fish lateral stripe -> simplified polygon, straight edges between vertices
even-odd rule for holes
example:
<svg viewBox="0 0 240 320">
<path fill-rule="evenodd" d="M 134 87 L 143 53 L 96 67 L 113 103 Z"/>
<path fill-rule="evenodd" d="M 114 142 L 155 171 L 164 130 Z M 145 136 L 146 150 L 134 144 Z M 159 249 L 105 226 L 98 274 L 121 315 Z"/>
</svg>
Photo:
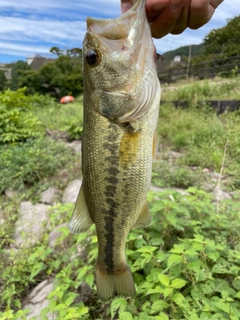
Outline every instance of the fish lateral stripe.
<svg viewBox="0 0 240 320">
<path fill-rule="evenodd" d="M 117 210 L 120 204 L 116 200 L 115 196 L 117 191 L 117 186 L 119 182 L 118 176 L 119 172 L 118 157 L 118 146 L 115 139 L 113 141 L 114 135 L 110 134 L 106 137 L 108 138 L 108 142 L 104 143 L 106 149 L 111 154 L 105 157 L 105 162 L 107 165 L 107 171 L 108 175 L 106 180 L 106 184 L 104 190 L 105 197 L 107 206 L 106 215 L 104 219 L 105 224 L 104 229 L 105 238 L 104 251 L 104 261 L 106 268 L 109 273 L 113 272 L 115 267 L 114 258 L 115 232 L 114 228 L 116 215 L 117 215 Z"/>
</svg>

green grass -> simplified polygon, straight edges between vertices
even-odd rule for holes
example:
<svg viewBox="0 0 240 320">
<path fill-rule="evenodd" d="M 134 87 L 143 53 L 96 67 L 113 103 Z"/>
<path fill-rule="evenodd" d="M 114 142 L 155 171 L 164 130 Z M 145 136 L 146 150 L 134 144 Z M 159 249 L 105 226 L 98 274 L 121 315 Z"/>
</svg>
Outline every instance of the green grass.
<svg viewBox="0 0 240 320">
<path fill-rule="evenodd" d="M 80 124 L 78 125 L 82 127 L 83 117 L 83 96 L 77 98 L 74 102 L 66 104 L 55 103 L 49 108 L 48 106 L 41 108 L 35 108 L 33 111 L 34 115 L 38 117 L 41 122 L 43 123 L 44 127 L 50 130 L 63 130 L 67 125 L 73 121 Z"/>
<path fill-rule="evenodd" d="M 169 104 L 161 105 L 158 127 L 158 133 L 163 152 L 166 148 L 182 152 L 184 156 L 181 159 L 180 163 L 190 166 L 197 166 L 201 168 L 207 168 L 219 172 L 222 166 L 225 174 L 236 175 L 240 174 L 239 162 L 240 152 L 240 116 L 239 111 L 225 113 L 219 116 L 207 106 L 200 109 L 195 107 L 195 101 L 201 101 L 207 92 L 209 99 L 214 97 L 215 93 L 215 84 L 211 82 L 197 83 L 179 87 L 174 90 L 166 88 L 165 94 L 169 100 L 181 97 L 185 97 L 188 101 L 192 101 L 193 105 L 189 109 L 175 108 Z M 238 98 L 240 92 L 236 88 L 237 79 L 231 79 L 228 83 L 224 83 L 219 88 L 219 93 L 222 89 L 222 97 L 226 95 L 226 92 L 230 92 L 229 100 Z M 223 86 L 229 89 L 223 89 Z"/>
<path fill-rule="evenodd" d="M 207 80 L 197 81 L 193 79 L 189 81 L 184 81 L 177 83 L 173 85 L 162 85 L 162 100 L 185 100 L 193 102 L 197 100 L 230 100 L 235 99 L 240 100 L 240 91 L 239 86 L 240 76 L 237 76 L 229 79 L 219 78 L 215 78 L 212 80 Z"/>
</svg>

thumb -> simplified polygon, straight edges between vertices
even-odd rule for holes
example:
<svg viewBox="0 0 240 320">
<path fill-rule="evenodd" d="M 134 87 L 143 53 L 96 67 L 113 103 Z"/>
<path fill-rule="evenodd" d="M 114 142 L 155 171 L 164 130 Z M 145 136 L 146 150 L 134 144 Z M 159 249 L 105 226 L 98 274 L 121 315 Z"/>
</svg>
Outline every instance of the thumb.
<svg viewBox="0 0 240 320">
<path fill-rule="evenodd" d="M 129 10 L 134 4 L 136 2 L 133 0 L 121 0 L 121 12 L 122 14 Z"/>
</svg>

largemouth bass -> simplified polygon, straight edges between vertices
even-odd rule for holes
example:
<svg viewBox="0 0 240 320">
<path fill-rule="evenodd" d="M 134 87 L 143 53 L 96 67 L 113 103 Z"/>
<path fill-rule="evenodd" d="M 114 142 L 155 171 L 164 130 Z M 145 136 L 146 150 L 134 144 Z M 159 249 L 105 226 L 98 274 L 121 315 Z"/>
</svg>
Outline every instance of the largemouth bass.
<svg viewBox="0 0 240 320">
<path fill-rule="evenodd" d="M 150 186 L 153 154 L 156 147 L 155 131 L 157 124 L 160 99 L 160 85 L 157 76 L 155 60 L 156 53 L 145 12 L 145 0 L 138 0 L 130 10 L 118 18 L 109 20 L 87 18 L 87 31 L 83 43 L 84 106 L 84 114 L 82 150 L 83 181 L 69 226 L 73 234 L 87 231 L 94 222 L 98 240 L 98 253 L 96 269 L 96 282 L 99 299 L 108 300 L 117 295 L 134 297 L 135 293 L 135 286 L 132 275 L 125 256 L 125 245 L 130 229 L 148 225 L 152 221 L 146 200 L 146 196 Z"/>
</svg>

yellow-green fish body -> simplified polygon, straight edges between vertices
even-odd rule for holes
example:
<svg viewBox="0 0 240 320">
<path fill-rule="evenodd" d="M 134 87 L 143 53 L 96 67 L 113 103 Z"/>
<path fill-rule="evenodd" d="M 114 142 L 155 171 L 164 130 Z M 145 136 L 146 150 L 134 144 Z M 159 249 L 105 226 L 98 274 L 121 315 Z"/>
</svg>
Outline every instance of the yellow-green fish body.
<svg viewBox="0 0 240 320">
<path fill-rule="evenodd" d="M 98 239 L 98 252 L 96 278 L 98 294 L 102 300 L 107 300 L 116 295 L 135 296 L 135 287 L 131 272 L 126 262 L 125 253 L 125 246 L 128 235 L 131 228 L 149 225 L 151 218 L 146 201 L 146 196 L 151 182 L 152 158 L 155 148 L 155 133 L 158 117 L 160 94 L 160 86 L 157 76 L 154 58 L 155 51 L 145 13 L 145 0 L 139 0 L 132 9 L 119 18 L 105 21 L 92 19 L 87 19 L 88 29 L 83 43 L 84 101 L 83 171 L 83 181 L 70 224 L 71 231 L 77 233 L 86 231 L 94 222 Z"/>
</svg>

